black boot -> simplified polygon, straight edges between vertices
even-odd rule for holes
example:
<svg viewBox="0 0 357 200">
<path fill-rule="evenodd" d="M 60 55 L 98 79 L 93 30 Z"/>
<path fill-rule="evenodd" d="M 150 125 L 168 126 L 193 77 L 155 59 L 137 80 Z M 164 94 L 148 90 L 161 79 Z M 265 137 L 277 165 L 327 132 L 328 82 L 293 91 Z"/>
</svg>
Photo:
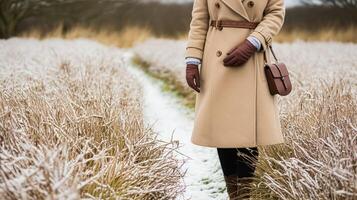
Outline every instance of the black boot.
<svg viewBox="0 0 357 200">
<path fill-rule="evenodd" d="M 228 176 L 224 176 L 225 181 L 228 195 L 230 200 L 238 200 L 238 176 L 232 175 Z"/>
<path fill-rule="evenodd" d="M 250 185 L 253 180 L 252 178 L 248 177 L 241 177 L 243 178 L 238 178 L 238 187 L 237 196 L 239 200 L 245 200 L 250 199 L 251 186 Z"/>
</svg>

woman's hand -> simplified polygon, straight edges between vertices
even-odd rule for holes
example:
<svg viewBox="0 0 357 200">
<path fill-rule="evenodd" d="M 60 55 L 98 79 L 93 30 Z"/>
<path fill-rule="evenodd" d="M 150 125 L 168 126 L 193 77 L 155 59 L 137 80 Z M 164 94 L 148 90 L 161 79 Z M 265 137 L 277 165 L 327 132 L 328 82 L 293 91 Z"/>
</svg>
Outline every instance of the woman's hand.
<svg viewBox="0 0 357 200">
<path fill-rule="evenodd" d="M 200 79 L 198 65 L 191 64 L 187 64 L 186 71 L 186 80 L 188 85 L 193 89 L 199 93 L 200 91 Z"/>
<path fill-rule="evenodd" d="M 247 62 L 252 55 L 257 51 L 257 49 L 250 41 L 246 39 L 240 44 L 229 52 L 226 57 L 223 61 L 224 62 L 224 66 L 228 67 L 233 66 L 240 66 Z"/>
</svg>

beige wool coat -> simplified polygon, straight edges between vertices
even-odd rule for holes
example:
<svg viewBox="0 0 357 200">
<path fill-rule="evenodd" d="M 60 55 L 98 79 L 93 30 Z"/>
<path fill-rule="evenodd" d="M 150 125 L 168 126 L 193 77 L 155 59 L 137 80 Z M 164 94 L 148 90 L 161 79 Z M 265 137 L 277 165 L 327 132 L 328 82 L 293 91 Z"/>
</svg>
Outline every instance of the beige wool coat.
<svg viewBox="0 0 357 200">
<path fill-rule="evenodd" d="M 270 95 L 264 71 L 264 52 L 269 50 L 268 45 L 272 43 L 272 39 L 280 30 L 284 22 L 285 8 L 283 0 L 195 0 L 193 6 L 192 17 L 185 56 L 201 59 L 200 74 L 201 92 L 197 94 L 196 98 L 194 126 L 191 139 L 192 143 L 202 146 L 227 148 L 248 147 L 255 147 L 261 145 L 271 145 L 285 142 L 282 133 L 277 104 L 277 96 Z M 262 43 L 262 49 L 256 52 L 243 66 L 235 67 L 227 67 L 223 66 L 223 60 L 229 51 L 249 36 L 254 36 Z M 218 29 L 209 25 L 210 20 L 236 20 L 241 21 L 260 22 L 256 29 L 228 28 Z M 269 52 L 267 61 L 270 62 L 271 57 Z"/>
</svg>

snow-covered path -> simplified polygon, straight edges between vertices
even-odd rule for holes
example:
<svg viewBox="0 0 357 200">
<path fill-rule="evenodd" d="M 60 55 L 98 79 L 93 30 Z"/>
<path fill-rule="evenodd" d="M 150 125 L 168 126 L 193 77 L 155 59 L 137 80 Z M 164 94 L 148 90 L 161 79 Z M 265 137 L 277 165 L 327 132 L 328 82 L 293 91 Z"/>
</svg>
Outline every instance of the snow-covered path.
<svg viewBox="0 0 357 200">
<path fill-rule="evenodd" d="M 192 144 L 190 140 L 193 123 L 193 113 L 183 106 L 178 101 L 177 97 L 170 93 L 162 91 L 161 87 L 162 83 L 161 82 L 150 77 L 138 68 L 129 63 L 129 69 L 142 85 L 144 96 L 144 117 L 147 123 L 152 125 L 153 129 L 159 133 L 159 139 L 166 141 L 170 141 L 171 138 L 180 142 L 179 152 L 186 156 L 176 155 L 181 159 L 187 159 L 186 163 L 183 168 L 183 171 L 187 170 L 186 175 L 184 179 L 186 187 L 186 191 L 180 199 L 207 200 L 223 200 L 228 198 L 224 190 L 225 187 L 221 170 L 218 159 L 216 148 L 210 148 L 202 147 Z M 125 62 L 131 62 L 132 52 L 125 53 Z"/>
</svg>

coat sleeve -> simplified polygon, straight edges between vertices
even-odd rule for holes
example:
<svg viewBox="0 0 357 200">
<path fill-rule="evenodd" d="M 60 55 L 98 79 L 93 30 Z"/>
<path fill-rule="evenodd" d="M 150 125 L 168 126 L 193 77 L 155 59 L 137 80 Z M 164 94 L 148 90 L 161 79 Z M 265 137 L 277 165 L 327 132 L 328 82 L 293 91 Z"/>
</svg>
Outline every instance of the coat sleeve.
<svg viewBox="0 0 357 200">
<path fill-rule="evenodd" d="M 272 38 L 279 33 L 283 25 L 285 16 L 285 9 L 284 0 L 268 0 L 268 2 L 264 11 L 264 15 L 262 20 L 252 33 L 249 35 L 256 37 L 261 42 L 262 46 L 260 50 L 261 51 L 265 51 L 267 48 L 272 42 Z"/>
<path fill-rule="evenodd" d="M 190 30 L 188 36 L 188 41 L 186 49 L 185 58 L 189 57 L 196 58 L 201 60 L 203 56 L 203 52 L 206 39 L 206 37 L 209 25 L 209 15 L 208 11 L 207 0 L 194 0 L 193 8 L 192 13 L 192 19 L 190 25 Z"/>
</svg>

